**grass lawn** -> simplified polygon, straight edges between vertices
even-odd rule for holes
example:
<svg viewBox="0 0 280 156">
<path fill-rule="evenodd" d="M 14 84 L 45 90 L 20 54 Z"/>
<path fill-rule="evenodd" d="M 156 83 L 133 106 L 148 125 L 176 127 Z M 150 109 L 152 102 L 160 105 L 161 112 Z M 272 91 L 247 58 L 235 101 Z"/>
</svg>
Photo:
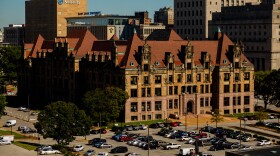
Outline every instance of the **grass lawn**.
<svg viewBox="0 0 280 156">
<path fill-rule="evenodd" d="M 14 139 L 21 139 L 28 138 L 26 136 L 13 132 L 12 131 L 12 135 L 14 135 Z M 3 135 L 11 135 L 11 131 L 1 130 L 0 131 L 0 136 Z"/>
<path fill-rule="evenodd" d="M 14 145 L 21 147 L 30 151 L 33 150 L 35 150 L 38 146 L 35 145 L 35 144 L 24 142 L 15 142 L 12 144 L 16 144 Z"/>
</svg>

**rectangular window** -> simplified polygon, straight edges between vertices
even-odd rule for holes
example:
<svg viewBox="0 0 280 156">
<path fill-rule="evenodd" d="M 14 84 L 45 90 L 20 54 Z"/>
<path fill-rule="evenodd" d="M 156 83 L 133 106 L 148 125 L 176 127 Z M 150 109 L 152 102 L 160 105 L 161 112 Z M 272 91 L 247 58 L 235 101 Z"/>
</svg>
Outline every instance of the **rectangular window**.
<svg viewBox="0 0 280 156">
<path fill-rule="evenodd" d="M 206 97 L 205 100 L 205 106 L 208 107 L 209 105 L 209 97 Z"/>
<path fill-rule="evenodd" d="M 245 112 L 250 112 L 250 109 L 249 108 L 245 108 L 244 111 Z"/>
<path fill-rule="evenodd" d="M 205 93 L 209 93 L 209 85 L 205 85 Z"/>
<path fill-rule="evenodd" d="M 155 101 L 155 111 L 161 111 L 162 107 L 162 105 L 161 101 Z"/>
<path fill-rule="evenodd" d="M 237 101 L 237 105 L 241 105 L 241 97 L 239 96 Z"/>
<path fill-rule="evenodd" d="M 237 100 L 236 102 L 236 97 L 233 97 L 233 105 L 237 105 L 236 104 Z"/>
<path fill-rule="evenodd" d="M 161 82 L 161 77 L 162 76 L 159 75 L 155 76 L 155 82 L 156 84 L 160 84 Z"/>
<path fill-rule="evenodd" d="M 172 70 L 173 68 L 173 63 L 169 63 L 168 66 L 169 64 L 169 70 Z"/>
<path fill-rule="evenodd" d="M 157 119 L 162 119 L 162 114 L 156 114 L 155 117 Z"/>
<path fill-rule="evenodd" d="M 152 120 L 152 116 L 151 115 L 147 115 L 147 119 L 150 120 Z"/>
<path fill-rule="evenodd" d="M 129 96 L 133 97 L 137 97 L 137 89 L 131 89 L 131 95 Z"/>
<path fill-rule="evenodd" d="M 201 74 L 197 74 L 197 82 L 200 82 L 201 80 Z"/>
<path fill-rule="evenodd" d="M 169 101 L 169 107 L 168 105 L 169 109 L 173 109 L 173 100 L 171 98 Z"/>
<path fill-rule="evenodd" d="M 178 99 L 174 99 L 174 109 L 178 109 Z"/>
<path fill-rule="evenodd" d="M 169 82 L 172 83 L 173 81 L 173 75 L 169 75 Z"/>
<path fill-rule="evenodd" d="M 250 103 L 250 96 L 244 96 L 244 105 L 249 105 Z"/>
<path fill-rule="evenodd" d="M 224 110 L 224 114 L 229 114 L 231 112 L 228 110 Z"/>
<path fill-rule="evenodd" d="M 229 85 L 224 85 L 224 93 L 229 93 Z"/>
<path fill-rule="evenodd" d="M 169 86 L 169 95 L 173 95 L 173 86 Z"/>
<path fill-rule="evenodd" d="M 250 85 L 248 84 L 244 84 L 244 92 L 250 92 Z"/>
<path fill-rule="evenodd" d="M 146 104 L 147 103 L 143 102 L 141 104 L 141 111 L 146 111 Z"/>
<path fill-rule="evenodd" d="M 148 64 L 144 64 L 144 71 L 149 71 L 149 65 Z"/>
<path fill-rule="evenodd" d="M 191 68 L 191 63 L 187 63 L 187 70 L 190 70 Z"/>
<path fill-rule="evenodd" d="M 236 84 L 233 84 L 233 92 L 236 92 Z"/>
<path fill-rule="evenodd" d="M 147 97 L 151 97 L 151 88 L 147 88 Z"/>
<path fill-rule="evenodd" d="M 204 93 L 204 85 L 201 85 L 200 88 L 200 92 L 203 93 Z"/>
<path fill-rule="evenodd" d="M 149 77 L 148 76 L 144 76 L 144 84 L 149 84 Z"/>
<path fill-rule="evenodd" d="M 174 94 L 177 95 L 178 93 L 178 86 L 174 86 Z"/>
<path fill-rule="evenodd" d="M 204 98 L 200 98 L 200 107 L 204 107 Z"/>
<path fill-rule="evenodd" d="M 209 79 L 209 74 L 205 74 L 205 81 L 208 82 L 209 82 L 210 78 Z"/>
<path fill-rule="evenodd" d="M 191 74 L 187 74 L 187 82 L 191 82 L 192 80 L 192 75 Z"/>
<path fill-rule="evenodd" d="M 141 91 L 141 93 L 142 97 L 146 97 L 146 88 L 142 88 Z"/>
<path fill-rule="evenodd" d="M 151 111 L 151 102 L 149 100 L 147 103 L 147 111 Z"/>
<path fill-rule="evenodd" d="M 238 92 L 241 92 L 241 84 L 238 84 Z"/>
<path fill-rule="evenodd" d="M 231 98 L 227 97 L 224 97 L 224 106 L 229 106 L 230 105 L 230 101 L 228 100 Z"/>
<path fill-rule="evenodd" d="M 250 80 L 250 73 L 249 72 L 245 72 L 244 75 L 244 80 Z"/>
<path fill-rule="evenodd" d="M 228 73 L 224 73 L 224 81 L 229 81 L 230 77 L 230 74 Z"/>
<path fill-rule="evenodd" d="M 131 121 L 138 121 L 138 116 L 131 116 Z"/>
<path fill-rule="evenodd" d="M 181 79 L 182 75 L 181 74 L 177 74 L 177 82 L 181 82 L 182 78 Z"/>
<path fill-rule="evenodd" d="M 131 76 L 131 85 L 136 85 L 137 83 L 137 76 Z"/>
<path fill-rule="evenodd" d="M 235 81 L 239 81 L 239 73 L 235 73 Z"/>
<path fill-rule="evenodd" d="M 161 88 L 155 88 L 155 96 L 161 96 Z"/>
<path fill-rule="evenodd" d="M 131 112 L 137 112 L 138 110 L 137 106 L 137 102 L 132 102 L 131 105 Z"/>
<path fill-rule="evenodd" d="M 142 115 L 142 120 L 146 120 L 146 115 Z"/>
</svg>

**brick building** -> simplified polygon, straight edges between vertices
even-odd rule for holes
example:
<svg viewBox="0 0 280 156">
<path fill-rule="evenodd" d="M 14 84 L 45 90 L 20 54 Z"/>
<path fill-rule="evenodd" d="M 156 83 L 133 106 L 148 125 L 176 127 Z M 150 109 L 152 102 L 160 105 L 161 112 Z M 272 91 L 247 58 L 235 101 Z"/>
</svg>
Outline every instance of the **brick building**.
<svg viewBox="0 0 280 156">
<path fill-rule="evenodd" d="M 218 108 L 221 114 L 230 114 L 248 112 L 253 112 L 254 96 L 254 68 L 250 61 L 244 56 L 244 47 L 242 43 L 234 43 L 224 34 L 218 31 L 214 40 L 198 41 L 192 41 L 184 40 L 172 30 L 160 30 L 164 33 L 151 34 L 153 35 L 143 42 L 135 33 L 131 39 L 125 41 L 121 41 L 116 38 L 106 41 L 102 41 L 96 40 L 87 30 L 83 33 L 74 33 L 76 38 L 68 37 L 49 42 L 41 39 L 40 43 L 35 43 L 36 48 L 26 49 L 26 64 L 31 73 L 31 77 L 41 75 L 40 79 L 39 78 L 30 85 L 39 92 L 43 89 L 37 84 L 43 84 L 53 91 L 48 93 L 44 92 L 41 96 L 29 95 L 35 98 L 54 98 L 51 100 L 64 100 L 76 102 L 80 99 L 71 98 L 71 96 L 78 98 L 87 91 L 108 86 L 117 86 L 123 89 L 130 95 L 125 105 L 125 122 L 161 119 L 165 119 L 171 114 L 183 115 L 187 112 L 193 114 L 204 114 Z M 24 84 L 24 78 L 27 72 L 22 70 L 21 79 L 20 83 Z M 75 49 L 73 45 L 84 45 L 85 48 Z"/>
</svg>

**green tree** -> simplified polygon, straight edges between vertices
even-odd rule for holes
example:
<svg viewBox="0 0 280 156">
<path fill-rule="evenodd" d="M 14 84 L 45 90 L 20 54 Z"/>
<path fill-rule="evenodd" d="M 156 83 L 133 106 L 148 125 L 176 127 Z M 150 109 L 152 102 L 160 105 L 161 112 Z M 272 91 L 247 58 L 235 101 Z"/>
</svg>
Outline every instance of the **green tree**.
<svg viewBox="0 0 280 156">
<path fill-rule="evenodd" d="M 90 119 L 86 115 L 84 111 L 83 110 L 79 110 L 77 106 L 75 104 L 59 101 L 46 106 L 45 109 L 41 112 L 39 113 L 38 117 L 38 121 L 35 125 L 35 127 L 39 133 L 43 135 L 44 138 L 52 138 L 57 141 L 58 144 L 66 145 L 73 141 L 74 140 L 76 135 L 80 135 L 84 136 L 85 135 L 89 132 L 91 125 Z"/>
<path fill-rule="evenodd" d="M 259 108 L 256 112 L 255 114 L 256 120 L 263 121 L 266 119 L 267 119 L 267 114 L 265 113 L 265 109 L 263 108 Z"/>
<path fill-rule="evenodd" d="M 2 82 L 6 80 L 10 81 L 10 82 L 17 79 L 17 75 L 18 63 L 21 56 L 21 47 L 3 47 L 1 48 L 0 49 L 0 71 L 3 71 L 4 77 L 4 79 L 2 76 L 1 80 Z"/>
<path fill-rule="evenodd" d="M 1 118 L 4 112 L 7 101 L 6 103 L 6 97 L 0 94 L 0 118 Z"/>
<path fill-rule="evenodd" d="M 211 121 L 212 123 L 215 122 L 216 123 L 216 127 L 217 129 L 217 125 L 218 123 L 223 121 L 224 120 L 222 116 L 220 114 L 218 109 L 215 109 L 212 115 Z"/>
<path fill-rule="evenodd" d="M 255 91 L 257 94 L 262 96 L 264 101 L 264 108 L 267 109 L 267 106 L 273 98 L 274 97 L 273 84 L 271 81 L 272 78 L 270 77 L 269 76 L 271 72 L 269 71 L 257 71 L 259 72 L 255 72 L 255 76 L 254 85 Z"/>
<path fill-rule="evenodd" d="M 102 116 L 102 120 L 107 122 L 109 121 L 113 121 L 117 120 L 120 116 L 121 112 L 124 108 L 125 103 L 128 98 L 128 94 L 126 92 L 119 88 L 115 87 L 108 87 L 103 90 L 98 88 L 92 91 L 87 92 L 83 98 L 84 108 L 86 112 L 93 120 L 98 121 L 99 121 L 99 117 L 100 115 Z"/>
</svg>

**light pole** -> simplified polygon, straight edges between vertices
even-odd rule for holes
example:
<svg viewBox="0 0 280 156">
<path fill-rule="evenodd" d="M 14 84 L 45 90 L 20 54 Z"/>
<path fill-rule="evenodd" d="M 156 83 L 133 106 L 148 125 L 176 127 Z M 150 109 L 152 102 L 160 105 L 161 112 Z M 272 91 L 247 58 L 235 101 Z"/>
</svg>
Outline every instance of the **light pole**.
<svg viewBox="0 0 280 156">
<path fill-rule="evenodd" d="M 198 114 L 196 115 L 197 121 L 197 131 L 198 129 Z"/>
<path fill-rule="evenodd" d="M 242 118 L 240 118 L 240 135 L 241 133 L 241 122 Z M 240 138 L 240 143 L 239 147 L 241 150 L 241 140 Z"/>
<path fill-rule="evenodd" d="M 99 112 L 99 126 L 100 130 L 99 128 L 100 134 L 100 141 L 101 139 L 101 112 Z"/>
<path fill-rule="evenodd" d="M 87 134 L 86 133 L 84 129 L 85 129 L 85 126 L 81 127 L 83 128 L 83 132 L 85 136 L 85 140 L 87 140 L 86 137 Z"/>
<path fill-rule="evenodd" d="M 149 130 L 149 126 L 151 125 L 148 125 L 148 156 L 149 156 L 150 152 L 150 141 L 149 136 L 150 138 Z"/>
<path fill-rule="evenodd" d="M 187 134 L 187 112 L 185 112 L 185 131 Z"/>
</svg>

